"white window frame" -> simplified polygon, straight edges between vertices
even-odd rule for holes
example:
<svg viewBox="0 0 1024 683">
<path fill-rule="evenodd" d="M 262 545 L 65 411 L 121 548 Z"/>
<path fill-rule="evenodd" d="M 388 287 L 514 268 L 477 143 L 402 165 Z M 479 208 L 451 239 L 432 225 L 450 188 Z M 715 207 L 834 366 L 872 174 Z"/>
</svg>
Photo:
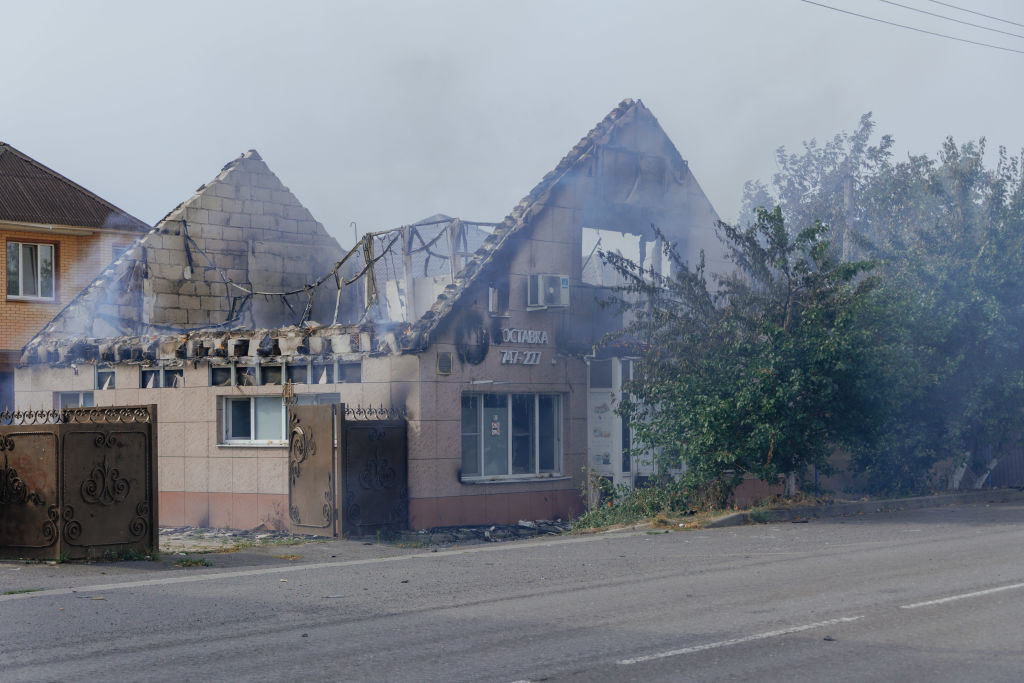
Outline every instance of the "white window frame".
<svg viewBox="0 0 1024 683">
<path fill-rule="evenodd" d="M 78 405 L 71 407 L 74 408 L 95 407 L 94 391 L 73 391 L 71 392 L 55 392 L 54 399 L 54 405 L 57 410 L 62 410 L 68 407 L 65 403 L 68 397 L 74 396 L 77 400 Z"/>
<path fill-rule="evenodd" d="M 250 395 L 233 395 L 219 397 L 222 414 L 222 441 L 220 445 L 274 446 L 286 446 L 288 442 L 288 407 L 282 396 L 278 394 L 254 394 Z M 269 400 L 274 399 L 281 403 L 281 439 L 266 439 L 260 440 L 253 438 L 256 428 L 257 415 L 256 410 L 256 403 L 257 399 Z M 249 438 L 232 436 L 232 412 L 231 407 L 233 402 L 245 402 L 249 403 L 250 427 Z M 330 393 L 305 393 L 296 395 L 297 405 L 303 405 L 340 403 L 340 394 L 336 392 Z"/>
<path fill-rule="evenodd" d="M 12 245 L 17 245 L 18 257 L 18 294 L 12 294 L 8 287 L 7 298 L 11 300 L 34 301 L 43 301 L 50 302 L 56 300 L 57 284 L 56 255 L 56 245 L 52 243 L 39 243 L 8 240 L 6 244 L 5 253 L 5 272 L 7 267 L 6 263 L 7 253 Z M 24 284 L 25 270 L 23 266 L 24 250 L 26 246 L 36 246 L 36 295 L 21 294 L 26 290 Z M 48 296 L 42 295 L 42 259 L 43 247 L 50 250 L 50 262 L 52 285 L 52 293 Z M 9 272 L 4 276 L 9 279 Z"/>
<path fill-rule="evenodd" d="M 460 420 L 460 433 L 464 436 L 477 436 L 477 474 L 462 474 L 461 481 L 468 483 L 495 481 L 512 481 L 557 478 L 563 476 L 564 435 L 563 430 L 565 398 L 563 394 L 543 392 L 519 392 L 504 394 L 496 394 L 489 392 L 465 392 L 461 396 L 474 396 L 479 400 L 477 432 L 471 434 L 463 433 Z M 483 402 L 486 395 L 506 396 L 506 451 L 507 457 L 506 474 L 484 474 L 484 450 L 487 425 L 487 414 L 495 409 L 484 409 Z M 534 432 L 533 437 L 534 469 L 532 473 L 513 474 L 513 434 L 515 430 L 512 420 L 513 396 L 525 396 L 533 396 L 533 418 Z M 549 471 L 540 471 L 540 400 L 542 396 L 555 399 L 558 413 L 554 422 L 555 431 L 554 458 L 553 469 Z M 462 447 L 460 438 L 460 454 Z"/>
</svg>

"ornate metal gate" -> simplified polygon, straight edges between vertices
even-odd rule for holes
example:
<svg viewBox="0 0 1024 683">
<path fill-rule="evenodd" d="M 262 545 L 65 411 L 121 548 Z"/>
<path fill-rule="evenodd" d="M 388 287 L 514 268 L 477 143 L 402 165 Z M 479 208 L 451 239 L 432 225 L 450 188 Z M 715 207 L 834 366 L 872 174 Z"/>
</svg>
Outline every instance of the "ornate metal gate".
<svg viewBox="0 0 1024 683">
<path fill-rule="evenodd" d="M 335 405 L 294 405 L 289 407 L 289 508 L 290 528 L 292 532 L 325 536 L 337 536 L 336 519 L 337 515 L 336 498 L 337 462 L 334 445 L 336 441 L 334 434 L 335 415 L 341 406 Z"/>
<path fill-rule="evenodd" d="M 405 420 L 399 413 L 388 409 L 353 409 L 342 404 L 310 406 L 294 406 L 290 407 L 289 486 L 290 529 L 296 533 L 335 536 L 339 534 L 358 536 L 408 527 L 408 481 Z"/>
<path fill-rule="evenodd" d="M 342 534 L 358 536 L 389 530 L 408 528 L 408 477 L 405 421 L 393 415 L 390 419 L 359 419 L 359 410 L 342 416 L 338 419 L 342 464 L 341 468 Z"/>
<path fill-rule="evenodd" d="M 150 552 L 158 546 L 156 449 L 155 440 L 156 406 L 134 406 L 113 408 L 88 408 L 58 411 L 0 413 L 0 556 L 45 559 L 102 557 Z"/>
</svg>

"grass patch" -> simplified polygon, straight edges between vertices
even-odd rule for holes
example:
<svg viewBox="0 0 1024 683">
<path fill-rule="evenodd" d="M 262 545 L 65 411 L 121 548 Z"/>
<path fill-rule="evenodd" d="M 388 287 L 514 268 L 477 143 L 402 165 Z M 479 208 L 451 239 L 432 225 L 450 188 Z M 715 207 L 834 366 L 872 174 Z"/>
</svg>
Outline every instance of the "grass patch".
<svg viewBox="0 0 1024 683">
<path fill-rule="evenodd" d="M 278 554 L 271 556 L 277 559 L 288 560 L 293 561 L 297 560 L 302 559 L 302 555 L 292 554 Z"/>
<path fill-rule="evenodd" d="M 603 501 L 580 517 L 573 521 L 571 531 L 578 532 L 589 529 L 631 524 L 658 516 L 659 514 L 668 515 L 690 515 L 696 512 L 691 506 L 689 497 L 680 484 L 672 481 L 653 486 L 633 489 L 623 486 L 607 492 Z"/>
<path fill-rule="evenodd" d="M 1 595 L 13 595 L 24 594 L 42 591 L 45 589 L 39 588 L 29 588 L 27 589 L 21 589 L 4 591 Z"/>
</svg>

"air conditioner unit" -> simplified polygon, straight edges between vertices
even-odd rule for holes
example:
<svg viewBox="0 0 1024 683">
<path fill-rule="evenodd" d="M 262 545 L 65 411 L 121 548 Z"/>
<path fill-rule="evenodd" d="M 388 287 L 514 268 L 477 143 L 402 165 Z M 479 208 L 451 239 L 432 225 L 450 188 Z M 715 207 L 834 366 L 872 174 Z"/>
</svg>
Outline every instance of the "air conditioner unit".
<svg viewBox="0 0 1024 683">
<path fill-rule="evenodd" d="M 569 277 L 565 275 L 541 274 L 530 275 L 529 283 L 527 308 L 534 309 L 556 307 L 569 307 Z"/>
</svg>

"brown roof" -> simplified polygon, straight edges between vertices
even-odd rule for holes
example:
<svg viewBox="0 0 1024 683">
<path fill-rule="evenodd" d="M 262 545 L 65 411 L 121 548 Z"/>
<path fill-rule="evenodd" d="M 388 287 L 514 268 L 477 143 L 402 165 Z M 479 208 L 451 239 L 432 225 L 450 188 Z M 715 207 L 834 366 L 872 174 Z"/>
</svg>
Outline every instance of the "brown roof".
<svg viewBox="0 0 1024 683">
<path fill-rule="evenodd" d="M 109 229 L 143 233 L 151 229 L 148 225 L 7 144 L 0 141 L 0 220 Z"/>
</svg>

